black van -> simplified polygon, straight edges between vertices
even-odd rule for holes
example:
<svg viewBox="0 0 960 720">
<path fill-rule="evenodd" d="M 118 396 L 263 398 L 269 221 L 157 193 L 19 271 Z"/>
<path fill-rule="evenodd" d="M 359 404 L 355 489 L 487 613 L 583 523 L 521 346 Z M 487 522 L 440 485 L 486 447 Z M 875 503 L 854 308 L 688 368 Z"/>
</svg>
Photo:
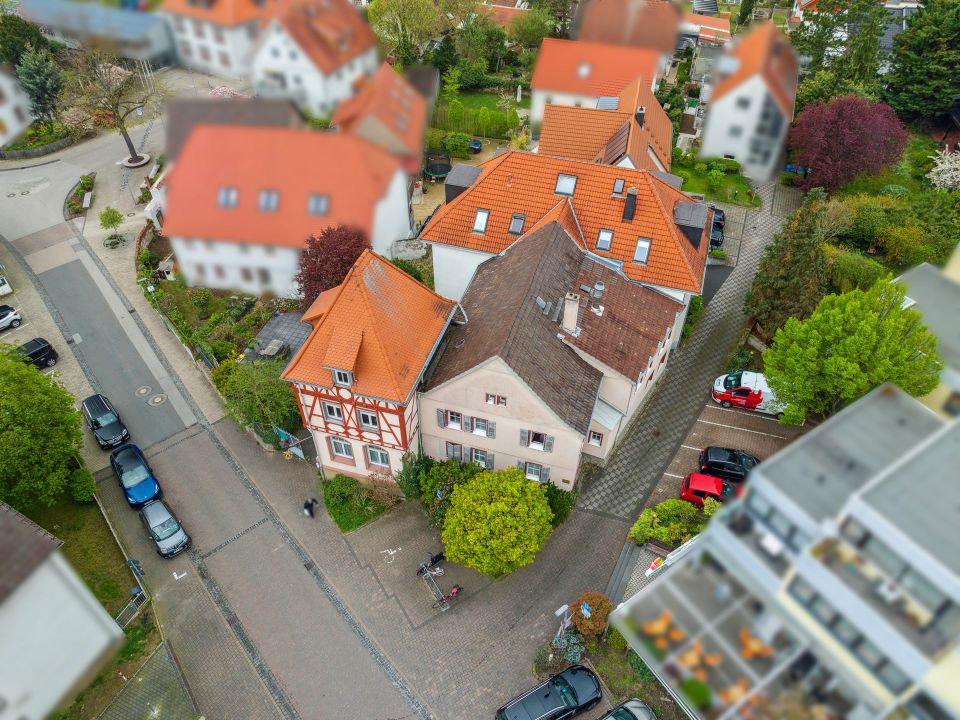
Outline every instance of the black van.
<svg viewBox="0 0 960 720">
<path fill-rule="evenodd" d="M 58 354 L 52 347 L 49 342 L 42 338 L 34 338 L 18 348 L 18 350 L 24 357 L 24 361 L 39 368 L 48 367 L 53 367 L 56 363 L 58 359 Z"/>
</svg>

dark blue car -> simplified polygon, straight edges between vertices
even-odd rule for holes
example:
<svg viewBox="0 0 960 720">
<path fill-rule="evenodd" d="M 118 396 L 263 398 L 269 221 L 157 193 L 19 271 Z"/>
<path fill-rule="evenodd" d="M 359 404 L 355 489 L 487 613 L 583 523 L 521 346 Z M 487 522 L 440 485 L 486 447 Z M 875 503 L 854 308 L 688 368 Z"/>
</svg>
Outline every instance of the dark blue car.
<svg viewBox="0 0 960 720">
<path fill-rule="evenodd" d="M 110 459 L 111 465 L 126 498 L 131 507 L 138 508 L 151 501 L 162 497 L 162 491 L 140 448 L 133 444 L 128 443 L 120 446 L 111 452 Z"/>
</svg>

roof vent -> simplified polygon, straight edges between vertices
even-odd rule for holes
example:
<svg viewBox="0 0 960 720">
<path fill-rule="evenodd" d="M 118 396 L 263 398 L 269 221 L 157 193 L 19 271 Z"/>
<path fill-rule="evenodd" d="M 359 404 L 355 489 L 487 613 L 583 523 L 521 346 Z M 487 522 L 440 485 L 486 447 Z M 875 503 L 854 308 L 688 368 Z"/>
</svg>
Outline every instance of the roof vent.
<svg viewBox="0 0 960 720">
<path fill-rule="evenodd" d="M 538 297 L 534 298 L 537 305 L 541 310 L 545 310 L 546 306 L 546 301 L 542 298 L 538 296 Z"/>
<path fill-rule="evenodd" d="M 642 128 L 644 126 L 645 112 L 645 106 L 640 106 L 636 111 L 635 116 L 638 126 Z"/>
<path fill-rule="evenodd" d="M 623 213 L 623 220 L 628 221 L 632 221 L 634 217 L 636 208 L 638 193 L 638 189 L 635 187 L 630 187 L 627 192 Z"/>
<path fill-rule="evenodd" d="M 602 317 L 604 310 L 604 306 L 602 305 L 596 304 L 591 307 L 591 311 L 599 317 Z"/>
<path fill-rule="evenodd" d="M 601 281 L 597 281 L 594 286 L 593 293 L 593 297 L 599 300 L 602 296 L 605 289 L 605 284 Z"/>
<path fill-rule="evenodd" d="M 562 322 L 562 326 L 563 330 L 574 335 L 577 334 L 577 323 L 580 298 L 579 294 L 573 292 L 569 292 L 565 295 Z"/>
</svg>

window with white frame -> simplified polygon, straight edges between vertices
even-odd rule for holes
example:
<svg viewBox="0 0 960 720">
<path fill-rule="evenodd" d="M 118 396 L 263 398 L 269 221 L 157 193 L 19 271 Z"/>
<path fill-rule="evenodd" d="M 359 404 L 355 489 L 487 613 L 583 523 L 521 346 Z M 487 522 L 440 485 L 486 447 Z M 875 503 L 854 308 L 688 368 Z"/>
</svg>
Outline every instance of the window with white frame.
<svg viewBox="0 0 960 720">
<path fill-rule="evenodd" d="M 525 465 L 525 476 L 529 479 L 540 483 L 543 468 L 540 464 L 527 462 Z"/>
<path fill-rule="evenodd" d="M 486 436 L 487 432 L 487 421 L 486 419 L 474 417 L 472 420 L 472 432 L 477 435 Z"/>
<path fill-rule="evenodd" d="M 341 405 L 329 402 L 323 402 L 323 412 L 325 419 L 333 421 L 342 422 L 343 418 L 343 414 Z"/>
<path fill-rule="evenodd" d="M 325 194 L 310 194 L 308 202 L 308 212 L 312 215 L 321 216 L 327 214 L 329 207 L 329 196 Z"/>
<path fill-rule="evenodd" d="M 489 210 L 485 209 L 478 209 L 476 214 L 473 228 L 473 232 L 480 233 L 485 233 L 485 232 L 489 217 Z"/>
<path fill-rule="evenodd" d="M 344 439 L 334 437 L 336 438 L 331 438 L 331 445 L 334 455 L 346 458 L 353 458 L 353 453 L 351 443 Z"/>
<path fill-rule="evenodd" d="M 558 176 L 555 188 L 555 193 L 560 195 L 573 196 L 577 181 L 577 177 L 572 175 L 562 174 L 558 174 Z"/>
<path fill-rule="evenodd" d="M 376 465 L 390 468 L 389 455 L 384 449 L 372 446 L 368 446 L 367 449 L 368 460 L 371 465 Z"/>
<path fill-rule="evenodd" d="M 360 424 L 364 429 L 379 430 L 378 417 L 376 413 L 361 410 L 358 414 Z"/>
<path fill-rule="evenodd" d="M 636 250 L 634 256 L 633 261 L 639 263 L 646 263 L 647 261 L 651 244 L 651 240 L 643 237 L 637 239 L 637 243 Z"/>
<path fill-rule="evenodd" d="M 602 446 L 603 438 L 603 434 L 595 431 L 590 431 L 589 440 L 589 444 L 598 447 Z"/>
<path fill-rule="evenodd" d="M 339 386 L 346 387 L 350 387 L 352 383 L 352 372 L 336 369 L 333 372 L 334 383 Z"/>
<path fill-rule="evenodd" d="M 477 449 L 471 449 L 471 461 L 478 464 L 482 466 L 486 465 L 487 454 L 485 450 Z"/>
<path fill-rule="evenodd" d="M 530 448 L 543 451 L 546 444 L 547 434 L 535 431 L 530 431 L 529 438 L 529 446 Z"/>
<path fill-rule="evenodd" d="M 223 208 L 234 208 L 237 206 L 238 196 L 238 191 L 237 187 L 225 186 L 220 188 L 218 195 L 218 205 Z"/>
<path fill-rule="evenodd" d="M 597 249 L 602 250 L 609 250 L 610 248 L 613 236 L 613 231 L 608 229 L 600 229 L 598 234 Z"/>
<path fill-rule="evenodd" d="M 617 178 L 614 183 L 613 194 L 615 195 L 619 195 L 623 193 L 624 186 L 625 184 L 625 180 L 621 178 Z"/>
<path fill-rule="evenodd" d="M 461 413 L 453 411 L 449 411 L 447 414 L 447 427 L 453 429 L 460 430 L 462 423 L 462 417 Z"/>
<path fill-rule="evenodd" d="M 266 189 L 260 191 L 259 198 L 259 202 L 258 206 L 260 210 L 272 212 L 278 210 L 279 198 L 279 193 L 275 190 Z"/>
<path fill-rule="evenodd" d="M 508 231 L 511 234 L 516 234 L 518 235 L 522 233 L 525 220 L 525 215 L 517 213 L 513 213 L 511 219 Z"/>
<path fill-rule="evenodd" d="M 503 407 L 507 407 L 507 401 L 505 397 L 496 394 L 486 393 L 486 403 L 491 405 L 495 405 Z"/>
</svg>

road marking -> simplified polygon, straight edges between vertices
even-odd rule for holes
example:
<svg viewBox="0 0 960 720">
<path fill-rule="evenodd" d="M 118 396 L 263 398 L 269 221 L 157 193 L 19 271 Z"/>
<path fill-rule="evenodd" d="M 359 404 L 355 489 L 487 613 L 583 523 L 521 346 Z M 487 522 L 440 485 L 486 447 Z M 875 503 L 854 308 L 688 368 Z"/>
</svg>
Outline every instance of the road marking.
<svg viewBox="0 0 960 720">
<path fill-rule="evenodd" d="M 697 422 L 733 429 L 754 434 L 762 435 L 779 439 L 789 439 L 783 436 L 747 429 L 736 426 L 708 421 L 698 418 Z"/>
<path fill-rule="evenodd" d="M 178 575 L 175 570 L 172 574 L 175 580 L 179 580 L 186 576 L 188 572 L 184 572 Z"/>
<path fill-rule="evenodd" d="M 665 476 L 677 478 L 684 478 L 685 476 L 666 472 L 662 474 Z"/>
<path fill-rule="evenodd" d="M 701 448 L 682 444 L 680 447 L 686 449 L 697 451 L 700 452 Z"/>
<path fill-rule="evenodd" d="M 729 408 L 725 408 L 715 405 L 708 405 L 705 407 L 709 407 L 719 411 L 741 415 L 747 417 L 751 417 L 769 421 L 778 422 L 775 417 L 766 415 L 766 414 L 758 412 L 746 412 Z"/>
</svg>

